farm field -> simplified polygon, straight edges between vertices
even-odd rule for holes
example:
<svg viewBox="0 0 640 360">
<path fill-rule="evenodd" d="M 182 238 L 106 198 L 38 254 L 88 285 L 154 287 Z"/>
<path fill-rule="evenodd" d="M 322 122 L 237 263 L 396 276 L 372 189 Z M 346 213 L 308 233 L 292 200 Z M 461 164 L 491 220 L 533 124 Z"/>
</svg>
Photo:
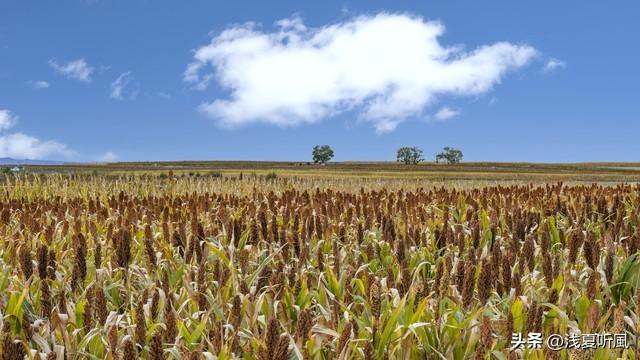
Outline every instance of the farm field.
<svg viewBox="0 0 640 360">
<path fill-rule="evenodd" d="M 595 165 L 467 164 L 454 167 L 423 165 L 407 170 L 394 164 L 338 164 L 320 167 L 267 163 L 185 163 L 97 165 L 93 166 L 28 167 L 25 174 L 4 178 L 0 204 L 0 295 L 2 359 L 162 359 L 497 359 L 636 358 L 639 307 L 640 192 L 635 165 Z M 577 349 L 513 348 L 512 334 L 530 334 L 624 334 L 625 346 Z"/>
<path fill-rule="evenodd" d="M 118 176 L 135 174 L 166 175 L 171 171 L 177 175 L 216 175 L 237 176 L 241 173 L 246 176 L 274 174 L 291 178 L 304 177 L 339 179 L 351 178 L 396 179 L 405 179 L 439 181 L 463 181 L 468 180 L 491 181 L 550 182 L 562 181 L 591 182 L 635 182 L 640 180 L 640 163 L 590 163 L 560 164 L 471 162 L 451 165 L 431 163 L 423 163 L 415 165 L 406 165 L 393 162 L 345 162 L 331 163 L 324 166 L 306 162 L 236 161 L 180 161 L 178 162 L 129 162 L 102 164 L 69 164 L 61 166 L 27 166 L 26 169 L 35 173 L 50 173 Z"/>
<path fill-rule="evenodd" d="M 600 360 L 619 359 L 640 360 L 640 159 L 638 90 L 640 49 L 638 45 L 640 2 L 542 2 L 354 1 L 119 1 L 75 0 L 71 1 L 4 1 L 0 13 L 0 360 Z"/>
</svg>

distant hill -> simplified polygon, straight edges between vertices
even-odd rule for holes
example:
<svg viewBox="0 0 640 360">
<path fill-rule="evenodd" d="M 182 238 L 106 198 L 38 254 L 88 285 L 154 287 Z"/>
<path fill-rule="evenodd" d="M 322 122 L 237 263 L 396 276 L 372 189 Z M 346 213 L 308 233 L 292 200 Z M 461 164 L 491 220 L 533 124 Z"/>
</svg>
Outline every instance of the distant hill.
<svg viewBox="0 0 640 360">
<path fill-rule="evenodd" d="M 17 159 L 6 157 L 2 157 L 4 158 L 0 158 L 0 166 L 5 166 L 10 165 L 8 166 L 19 165 L 64 165 L 66 162 L 59 161 L 41 160 L 21 159 Z"/>
</svg>

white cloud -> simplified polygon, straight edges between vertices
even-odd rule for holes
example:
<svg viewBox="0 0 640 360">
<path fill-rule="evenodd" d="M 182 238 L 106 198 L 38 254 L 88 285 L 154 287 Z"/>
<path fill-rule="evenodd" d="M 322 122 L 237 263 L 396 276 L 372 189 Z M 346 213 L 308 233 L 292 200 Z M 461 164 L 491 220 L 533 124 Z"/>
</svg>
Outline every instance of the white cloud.
<svg viewBox="0 0 640 360">
<path fill-rule="evenodd" d="M 553 71 L 561 69 L 566 68 L 566 64 L 565 62 L 555 58 L 549 58 L 546 63 L 543 69 L 546 72 L 553 72 Z"/>
<path fill-rule="evenodd" d="M 105 153 L 98 157 L 97 161 L 102 162 L 113 162 L 117 161 L 119 157 L 118 156 L 116 153 L 109 151 Z"/>
<path fill-rule="evenodd" d="M 31 80 L 33 81 L 29 81 L 28 84 L 29 86 L 35 89 L 45 89 L 50 87 L 50 85 L 47 81 L 41 80 Z"/>
<path fill-rule="evenodd" d="M 66 156 L 70 155 L 70 152 L 65 145 L 55 141 L 48 140 L 44 141 L 22 133 L 11 133 L 13 134 L 0 135 L 0 157 L 9 157 L 21 159 L 44 159 L 55 154 Z"/>
<path fill-rule="evenodd" d="M 138 89 L 136 85 L 135 87 L 134 80 L 135 80 L 131 72 L 128 71 L 121 74 L 112 82 L 110 86 L 111 90 L 110 95 L 113 99 L 122 100 L 126 98 L 131 99 L 135 99 L 138 93 Z"/>
<path fill-rule="evenodd" d="M 56 59 L 49 60 L 49 65 L 55 70 L 59 73 L 69 78 L 77 80 L 88 83 L 92 82 L 91 76 L 95 69 L 89 65 L 84 59 L 79 59 L 67 62 L 63 64 L 59 63 Z"/>
<path fill-rule="evenodd" d="M 441 121 L 445 121 L 451 119 L 460 115 L 460 111 L 445 106 L 440 109 L 434 116 L 435 119 Z"/>
<path fill-rule="evenodd" d="M 477 95 L 487 92 L 500 82 L 507 71 L 525 66 L 538 52 L 530 46 L 500 42 L 464 52 L 460 46 L 442 46 L 438 40 L 445 30 L 441 23 L 403 14 L 382 13 L 375 16 L 360 16 L 344 22 L 313 29 L 307 28 L 300 18 L 294 17 L 276 22 L 276 30 L 269 32 L 261 30 L 253 23 L 229 27 L 212 39 L 210 43 L 197 49 L 184 74 L 184 80 L 200 89 L 205 89 L 213 79 L 230 93 L 229 98 L 215 100 L 200 105 L 199 110 L 217 120 L 220 125 L 231 127 L 257 122 L 263 122 L 284 126 L 313 123 L 345 111 L 356 110 L 361 120 L 372 122 L 378 132 L 392 131 L 405 119 L 417 116 L 435 103 L 439 95 Z"/>
<path fill-rule="evenodd" d="M 17 121 L 17 117 L 12 114 L 9 110 L 6 110 L 0 109 L 0 131 L 6 130 L 7 129 L 13 126 Z"/>
<path fill-rule="evenodd" d="M 47 140 L 42 140 L 19 132 L 15 133 L 5 133 L 5 131 L 17 123 L 17 117 L 13 115 L 10 111 L 0 109 L 0 157 L 9 157 L 21 159 L 43 159 L 55 155 L 69 156 L 72 152 L 63 144 L 55 141 Z"/>
</svg>

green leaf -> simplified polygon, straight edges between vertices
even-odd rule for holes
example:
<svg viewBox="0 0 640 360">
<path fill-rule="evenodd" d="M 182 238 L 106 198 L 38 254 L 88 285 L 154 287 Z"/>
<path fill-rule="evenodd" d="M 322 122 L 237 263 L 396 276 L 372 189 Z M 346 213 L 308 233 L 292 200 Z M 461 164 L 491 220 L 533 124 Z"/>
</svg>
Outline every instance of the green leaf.
<svg viewBox="0 0 640 360">
<path fill-rule="evenodd" d="M 340 284 L 337 279 L 331 268 L 332 267 L 326 267 L 325 275 L 326 275 L 327 282 L 330 290 L 334 295 L 336 298 L 340 298 L 341 292 Z"/>
<path fill-rule="evenodd" d="M 551 242 L 552 247 L 558 243 L 560 242 L 559 232 L 558 231 L 556 223 L 556 220 L 554 216 L 550 216 L 548 221 L 549 225 L 549 229 L 551 237 L 552 243 Z"/>
<path fill-rule="evenodd" d="M 357 278 L 353 280 L 353 285 L 354 283 L 355 287 L 361 295 L 366 296 L 367 294 L 365 288 L 365 286 L 362 280 L 358 278 Z"/>
<path fill-rule="evenodd" d="M 429 299 L 430 298 L 424 298 L 418 305 L 414 312 L 409 321 L 411 323 L 416 323 L 421 318 L 423 314 L 426 309 Z"/>
<path fill-rule="evenodd" d="M 191 344 L 195 344 L 199 342 L 202 335 L 205 329 L 206 325 L 206 317 L 205 320 L 199 323 L 198 325 L 191 334 L 190 339 L 189 339 Z"/>
<path fill-rule="evenodd" d="M 230 261 L 224 252 L 220 249 L 213 243 L 209 242 L 207 242 L 210 251 L 212 251 L 228 268 L 230 264 Z"/>
<path fill-rule="evenodd" d="M 524 305 L 521 299 L 519 298 L 513 302 L 511 309 L 511 312 L 513 317 L 514 323 L 514 331 L 516 331 L 520 332 L 524 330 L 524 324 L 523 309 Z"/>
<path fill-rule="evenodd" d="M 497 358 L 499 360 L 507 360 L 507 357 L 504 355 L 505 354 L 499 351 L 495 350 L 490 353 Z"/>
<path fill-rule="evenodd" d="M 609 359 L 618 358 L 615 353 L 613 353 L 611 349 L 600 348 L 594 351 L 593 358 L 595 360 L 605 360 Z M 622 357 L 625 358 L 627 357 Z"/>
<path fill-rule="evenodd" d="M 584 324 L 588 314 L 590 303 L 590 301 L 586 295 L 583 295 L 577 299 L 575 303 L 575 307 L 576 317 L 581 328 Z"/>
<path fill-rule="evenodd" d="M 250 277 L 249 282 L 249 286 L 253 286 L 264 268 L 279 252 L 274 252 L 269 255 L 269 256 L 265 258 L 253 273 Z"/>
<path fill-rule="evenodd" d="M 623 300 L 628 300 L 629 295 L 631 294 L 636 286 L 638 280 L 638 276 L 640 272 L 640 260 L 638 257 L 638 253 L 636 253 L 626 258 L 626 259 L 619 271 L 613 285 L 611 285 L 611 292 L 615 302 L 619 304 Z"/>
<path fill-rule="evenodd" d="M 179 321 L 177 323 L 178 330 L 180 334 L 180 336 L 186 340 L 189 340 L 191 335 L 190 331 L 188 329 L 184 323 L 185 322 Z"/>
<path fill-rule="evenodd" d="M 559 294 L 560 292 L 564 286 L 564 277 L 562 273 L 560 273 L 555 279 L 552 286 L 552 289 L 555 289 Z"/>
<path fill-rule="evenodd" d="M 385 349 L 389 343 L 391 338 L 391 334 L 397 329 L 397 325 L 398 319 L 404 309 L 405 305 L 405 299 L 404 297 L 394 310 L 386 321 L 383 332 L 378 343 L 378 355 L 382 357 L 384 349 Z"/>
<path fill-rule="evenodd" d="M 555 311 L 556 315 L 560 318 L 560 324 L 559 329 L 561 333 L 565 332 L 568 326 L 568 322 L 569 322 L 568 316 L 565 311 L 564 311 L 557 306 L 553 304 L 549 303 L 544 303 L 541 305 L 546 306 Z"/>
<path fill-rule="evenodd" d="M 13 292 L 9 302 L 6 308 L 8 314 L 13 315 L 20 319 L 22 318 L 23 308 L 22 306 L 30 287 L 25 286 L 22 292 L 23 293 Z"/>
</svg>

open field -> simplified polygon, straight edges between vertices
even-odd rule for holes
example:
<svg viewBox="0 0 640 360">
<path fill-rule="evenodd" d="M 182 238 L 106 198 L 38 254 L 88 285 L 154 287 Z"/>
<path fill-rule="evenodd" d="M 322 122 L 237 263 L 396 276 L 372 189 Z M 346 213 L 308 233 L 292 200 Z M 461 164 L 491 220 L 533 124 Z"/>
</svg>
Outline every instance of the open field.
<svg viewBox="0 0 640 360">
<path fill-rule="evenodd" d="M 406 169 L 396 164 L 337 164 L 324 167 L 275 163 L 170 163 L 166 164 L 119 164 L 96 166 L 28 167 L 25 174 L 5 177 L 0 198 L 0 359 L 204 359 L 512 359 L 623 358 L 636 359 L 640 290 L 640 187 L 636 184 L 586 184 L 577 181 L 637 181 L 637 170 L 599 165 L 466 164 L 454 167 L 426 165 Z M 552 351 L 544 346 L 540 349 L 510 349 L 512 333 L 562 334 L 593 333 L 623 335 L 628 347 Z M 554 175 L 563 177 L 567 184 L 553 183 Z"/>
<path fill-rule="evenodd" d="M 135 162 L 104 164 L 85 164 L 57 166 L 32 166 L 26 167 L 34 172 L 55 173 L 106 174 L 116 175 L 125 174 L 167 174 L 169 170 L 176 174 L 196 174 L 205 175 L 213 173 L 229 176 L 237 176 L 241 173 L 248 176 L 274 173 L 279 176 L 298 177 L 323 177 L 334 178 L 338 177 L 394 179 L 409 179 L 443 181 L 454 181 L 458 180 L 548 182 L 564 181 L 587 182 L 636 182 L 640 180 L 640 163 L 589 163 L 567 164 L 503 163 L 466 163 L 454 165 L 427 163 L 416 165 L 405 165 L 393 162 L 355 162 L 333 163 L 323 166 L 302 162 L 211 161 L 185 161 L 183 162 Z"/>
</svg>

